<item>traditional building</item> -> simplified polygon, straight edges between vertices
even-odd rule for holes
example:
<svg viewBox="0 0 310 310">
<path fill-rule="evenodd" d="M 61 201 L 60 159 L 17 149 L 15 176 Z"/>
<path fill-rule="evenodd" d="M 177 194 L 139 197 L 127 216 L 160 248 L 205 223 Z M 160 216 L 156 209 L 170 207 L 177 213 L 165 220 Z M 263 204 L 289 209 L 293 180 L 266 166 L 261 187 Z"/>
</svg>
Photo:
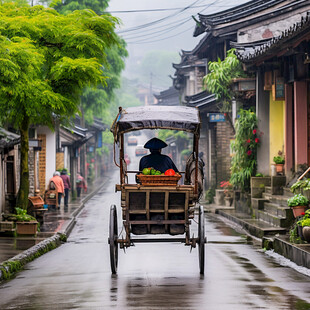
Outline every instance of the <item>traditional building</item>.
<svg viewBox="0 0 310 310">
<path fill-rule="evenodd" d="M 1 157 L 0 162 L 0 213 L 7 211 L 12 211 L 11 208 L 15 200 L 16 195 L 18 190 L 19 183 L 19 157 L 18 146 L 20 143 L 20 139 L 19 135 L 1 128 L 0 129 L 0 153 Z"/>
<path fill-rule="evenodd" d="M 289 176 L 295 171 L 299 169 L 299 165 L 310 166 L 310 151 L 309 134 L 310 130 L 309 109 L 310 104 L 309 97 L 310 86 L 309 82 L 310 74 L 310 46 L 309 42 L 310 38 L 310 18 L 309 14 L 301 14 L 300 19 L 285 30 L 280 35 L 269 40 L 252 44 L 236 44 L 237 52 L 239 58 L 245 65 L 247 70 L 256 72 L 257 78 L 257 113 L 262 127 L 269 132 L 268 138 L 260 151 L 266 153 L 259 158 L 259 164 L 260 170 L 269 174 L 273 156 L 277 155 L 278 150 L 282 150 L 285 155 L 285 161 L 286 175 Z M 310 9 L 310 3 L 307 8 Z"/>
<path fill-rule="evenodd" d="M 215 61 L 219 58 L 223 60 L 227 51 L 238 44 L 246 45 L 265 42 L 281 34 L 282 30 L 298 20 L 309 10 L 309 1 L 303 0 L 299 1 L 287 0 L 255 0 L 218 13 L 206 15 L 200 14 L 195 27 L 194 36 L 204 35 L 203 37 L 194 49 L 189 52 L 182 52 L 180 65 L 173 65 L 176 70 L 174 82 L 175 87 L 180 90 L 182 103 L 191 106 L 196 106 L 201 110 L 203 127 L 201 149 L 205 154 L 204 158 L 207 164 L 207 186 L 218 184 L 229 176 L 230 156 L 230 141 L 233 137 L 233 123 L 236 116 L 238 107 L 248 108 L 252 106 L 258 107 L 257 101 L 263 98 L 255 100 L 255 79 L 241 80 L 234 81 L 237 89 L 236 97 L 232 105 L 232 115 L 224 118 L 223 115 L 218 115 L 217 121 L 212 124 L 210 115 L 220 112 L 213 96 L 202 89 L 202 77 L 208 73 L 208 61 Z M 261 105 L 257 112 L 260 123 L 260 127 L 264 134 L 261 142 L 269 141 L 269 122 L 266 118 L 265 110 L 267 106 Z M 261 164 L 259 168 L 263 174 L 269 174 L 269 167 L 270 157 L 277 155 L 266 151 L 269 145 L 259 149 L 259 162 L 268 161 L 268 172 Z M 284 150 L 280 135 L 271 149 Z M 273 113 L 274 117 L 279 116 L 272 121 L 278 123 L 281 113 Z M 281 131 L 282 121 L 276 131 Z M 220 166 L 221 171 L 217 170 Z"/>
<path fill-rule="evenodd" d="M 180 105 L 180 97 L 179 99 L 180 94 L 178 90 L 173 86 L 166 90 L 162 91 L 158 94 L 154 94 L 154 96 L 157 100 L 157 104 L 160 105 L 173 106 Z"/>
</svg>

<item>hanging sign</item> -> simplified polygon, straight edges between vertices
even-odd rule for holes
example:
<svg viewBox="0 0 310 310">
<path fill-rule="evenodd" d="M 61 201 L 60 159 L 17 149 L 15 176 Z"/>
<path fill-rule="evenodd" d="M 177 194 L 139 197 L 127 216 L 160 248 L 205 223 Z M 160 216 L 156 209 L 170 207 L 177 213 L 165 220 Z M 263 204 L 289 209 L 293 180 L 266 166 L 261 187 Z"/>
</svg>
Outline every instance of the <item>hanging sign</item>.
<svg viewBox="0 0 310 310">
<path fill-rule="evenodd" d="M 222 113 L 209 113 L 209 122 L 225 122 L 225 115 Z"/>
</svg>

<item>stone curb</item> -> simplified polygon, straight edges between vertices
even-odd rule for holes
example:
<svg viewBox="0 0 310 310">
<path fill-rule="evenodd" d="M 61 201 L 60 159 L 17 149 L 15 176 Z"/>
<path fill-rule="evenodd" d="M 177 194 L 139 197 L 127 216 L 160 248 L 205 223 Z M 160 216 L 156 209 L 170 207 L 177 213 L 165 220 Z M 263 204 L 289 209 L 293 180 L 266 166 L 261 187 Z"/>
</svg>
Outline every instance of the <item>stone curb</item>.
<svg viewBox="0 0 310 310">
<path fill-rule="evenodd" d="M 21 270 L 27 263 L 32 261 L 36 258 L 58 247 L 62 242 L 66 240 L 66 235 L 58 233 L 42 241 L 28 249 L 8 260 L 4 262 L 0 265 L 0 281 L 6 280 L 11 278 L 14 274 Z"/>
<path fill-rule="evenodd" d="M 284 240 L 280 237 L 267 235 L 264 236 L 262 232 L 259 232 L 260 228 L 256 227 L 256 226 L 249 223 L 245 220 L 236 217 L 232 215 L 225 212 L 225 210 L 216 210 L 216 213 L 227 218 L 229 220 L 237 224 L 248 232 L 253 236 L 260 238 L 262 241 L 262 247 L 267 247 L 267 249 L 273 249 L 276 253 L 285 257 L 298 265 L 303 267 L 310 268 L 310 252 L 306 251 L 299 246 L 290 243 Z"/>
<path fill-rule="evenodd" d="M 30 262 L 44 254 L 56 248 L 66 241 L 76 223 L 76 218 L 85 206 L 85 203 L 89 200 L 101 190 L 104 186 L 107 179 L 102 181 L 102 184 L 93 190 L 90 194 L 83 198 L 80 206 L 72 213 L 72 217 L 64 229 L 50 237 L 42 241 L 28 249 L 8 260 L 3 262 L 0 266 L 0 282 L 9 279 L 18 272 L 23 269 L 26 264 Z"/>
</svg>

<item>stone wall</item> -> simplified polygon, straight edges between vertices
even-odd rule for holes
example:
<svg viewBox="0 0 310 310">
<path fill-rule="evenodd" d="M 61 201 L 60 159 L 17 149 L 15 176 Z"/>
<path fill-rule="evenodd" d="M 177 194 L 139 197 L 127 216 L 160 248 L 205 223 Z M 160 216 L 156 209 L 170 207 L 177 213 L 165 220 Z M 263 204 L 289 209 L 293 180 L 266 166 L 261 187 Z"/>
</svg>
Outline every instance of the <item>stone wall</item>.
<svg viewBox="0 0 310 310">
<path fill-rule="evenodd" d="M 232 127 L 228 121 L 222 122 L 217 123 L 216 128 L 216 141 L 217 163 L 217 186 L 222 181 L 228 181 L 230 178 L 231 156 L 230 153 L 230 143 L 234 136 Z"/>
<path fill-rule="evenodd" d="M 45 191 L 46 186 L 45 182 L 46 170 L 46 135 L 44 134 L 38 134 L 38 139 L 41 140 L 41 150 L 39 153 L 39 181 L 40 195 L 43 195 Z"/>
<path fill-rule="evenodd" d="M 28 157 L 29 176 L 29 196 L 34 196 L 35 194 L 35 157 L 35 153 L 33 149 L 34 148 L 29 148 Z"/>
<path fill-rule="evenodd" d="M 57 152 L 56 155 L 56 170 L 60 170 L 64 168 L 65 167 L 64 164 L 64 152 Z"/>
</svg>

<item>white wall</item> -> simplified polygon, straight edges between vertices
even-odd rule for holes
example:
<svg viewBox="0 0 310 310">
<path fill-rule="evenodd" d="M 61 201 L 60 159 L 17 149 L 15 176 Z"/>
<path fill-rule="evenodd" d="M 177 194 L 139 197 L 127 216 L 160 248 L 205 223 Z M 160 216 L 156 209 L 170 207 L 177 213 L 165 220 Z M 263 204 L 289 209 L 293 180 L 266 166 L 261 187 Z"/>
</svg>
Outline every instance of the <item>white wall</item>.
<svg viewBox="0 0 310 310">
<path fill-rule="evenodd" d="M 53 175 L 56 169 L 56 133 L 51 131 L 48 127 L 38 127 L 37 130 L 37 134 L 45 134 L 46 136 L 46 167 L 45 184 L 48 184 L 49 180 Z"/>
<path fill-rule="evenodd" d="M 241 29 L 238 30 L 238 37 L 237 42 L 242 43 L 253 42 L 274 37 L 281 36 L 282 32 L 292 26 L 293 24 L 301 21 L 301 17 L 303 16 L 305 17 L 310 7 L 303 8 L 304 12 L 299 12 L 296 14 L 292 14 L 284 18 L 282 15 L 279 20 L 275 19 L 270 19 L 262 23 L 251 25 L 250 27 Z"/>
</svg>

